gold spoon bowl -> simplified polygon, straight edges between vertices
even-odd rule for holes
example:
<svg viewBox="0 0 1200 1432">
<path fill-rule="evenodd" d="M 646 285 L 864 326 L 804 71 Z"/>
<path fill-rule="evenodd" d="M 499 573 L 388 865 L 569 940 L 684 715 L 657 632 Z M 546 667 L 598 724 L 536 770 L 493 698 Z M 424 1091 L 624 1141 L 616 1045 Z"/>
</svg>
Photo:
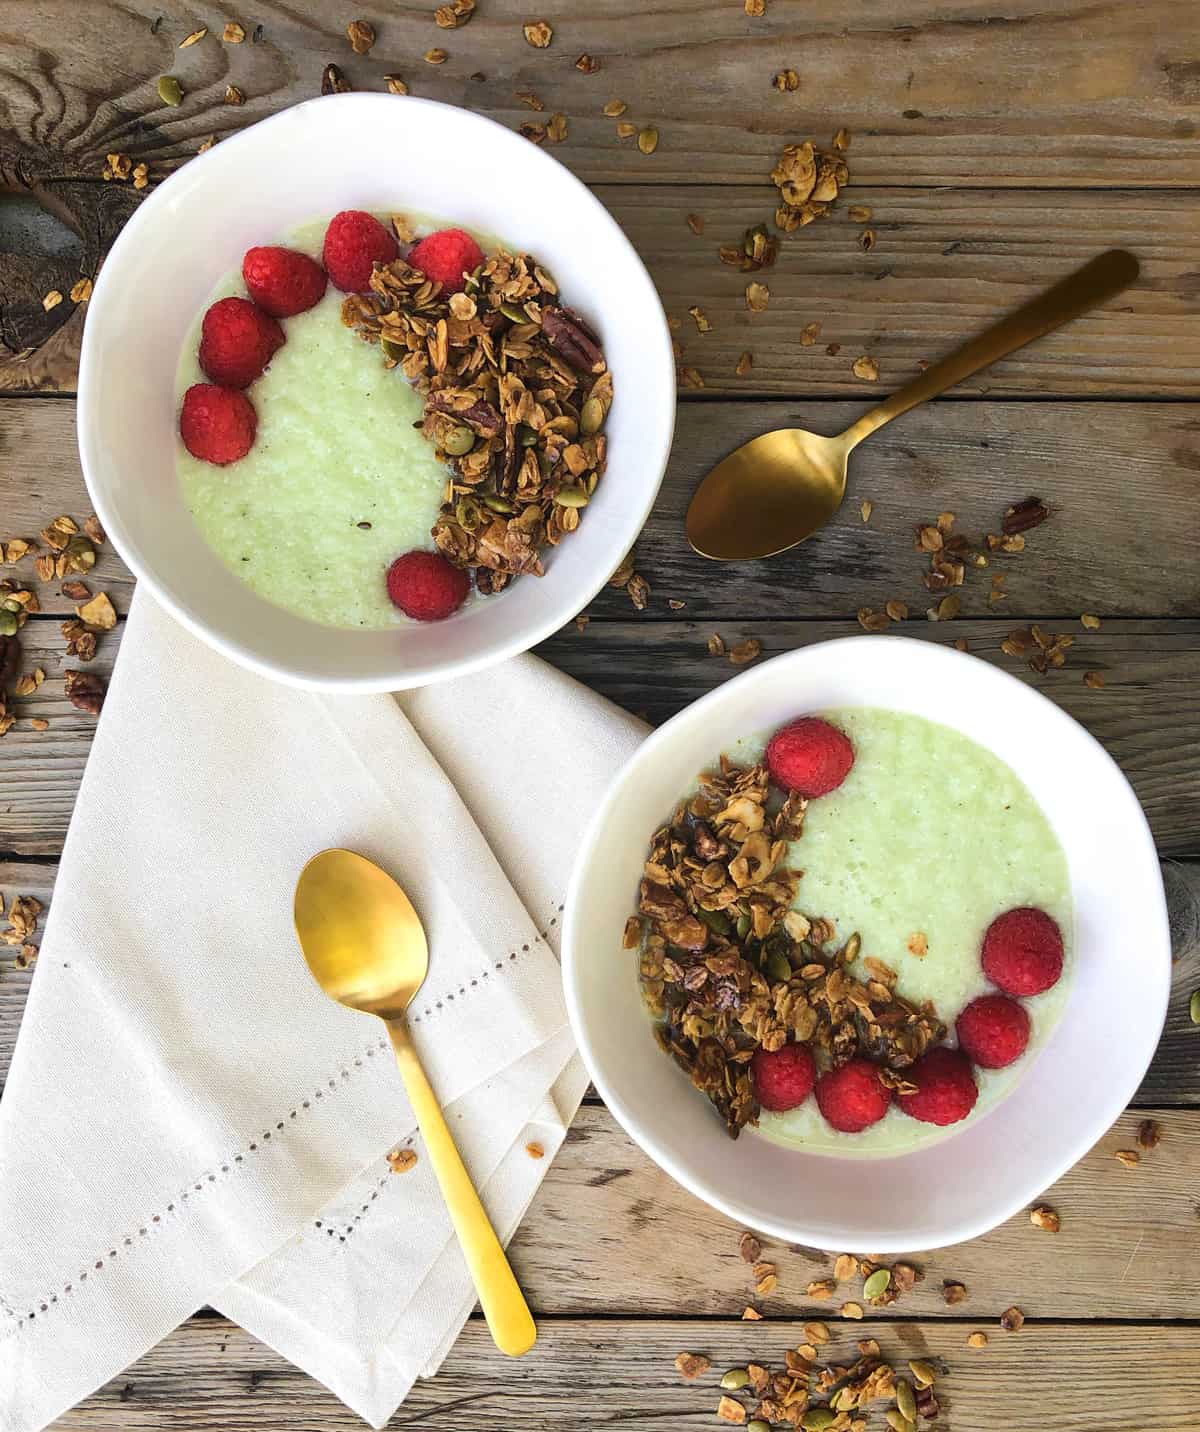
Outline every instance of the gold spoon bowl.
<svg viewBox="0 0 1200 1432">
<path fill-rule="evenodd" d="M 429 962 L 428 945 L 420 918 L 403 890 L 385 871 L 364 857 L 344 849 L 328 849 L 312 858 L 301 873 L 295 894 L 293 919 L 309 970 L 328 997 L 352 1009 L 379 1017 L 386 1025 L 426 1151 L 434 1168 L 494 1342 L 507 1355 L 520 1356 L 531 1349 L 537 1337 L 533 1318 L 450 1133 L 436 1095 L 422 1068 L 404 1014 L 426 978 Z"/>
<path fill-rule="evenodd" d="M 768 557 L 787 550 L 809 537 L 834 515 L 845 498 L 849 455 L 856 446 L 886 423 L 1118 293 L 1135 279 L 1140 268 L 1133 255 L 1121 249 L 1101 254 L 985 331 L 879 404 L 840 435 L 828 438 L 802 429 L 783 429 L 763 434 L 738 448 L 709 472 L 692 498 L 685 521 L 688 541 L 699 554 L 719 561 Z"/>
</svg>

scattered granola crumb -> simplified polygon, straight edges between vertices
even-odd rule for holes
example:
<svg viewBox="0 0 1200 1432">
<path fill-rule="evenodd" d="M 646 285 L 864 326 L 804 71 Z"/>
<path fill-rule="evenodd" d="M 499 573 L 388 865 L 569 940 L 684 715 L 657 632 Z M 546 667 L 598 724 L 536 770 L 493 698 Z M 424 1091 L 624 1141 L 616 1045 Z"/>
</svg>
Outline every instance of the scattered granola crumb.
<svg viewBox="0 0 1200 1432">
<path fill-rule="evenodd" d="M 918 958 L 924 958 L 928 952 L 928 938 L 924 932 L 918 931 L 911 934 L 906 944 L 909 952 Z"/>
<path fill-rule="evenodd" d="M 681 1375 L 690 1380 L 696 1379 L 709 1369 L 711 1361 L 707 1356 L 688 1352 L 681 1352 L 676 1357 L 674 1361 L 676 1368 Z"/>
<path fill-rule="evenodd" d="M 874 508 L 873 502 L 868 499 L 863 499 L 860 505 L 861 520 L 866 524 L 870 521 Z"/>
<path fill-rule="evenodd" d="M 892 621 L 899 622 L 909 618 L 909 609 L 906 603 L 897 599 L 891 599 L 885 605 L 885 612 Z"/>
<path fill-rule="evenodd" d="M 968 1347 L 979 1349 L 988 1345 L 988 1338 L 986 1334 L 981 1331 L 977 1331 L 970 1334 L 967 1340 Z"/>
<path fill-rule="evenodd" d="M 626 139 L 633 137 L 637 132 L 637 126 L 627 121 L 620 121 L 616 126 L 616 131 L 619 138 Z"/>
<path fill-rule="evenodd" d="M 592 55 L 585 53 L 579 56 L 575 62 L 575 68 L 585 75 L 589 75 L 598 72 L 601 67 L 600 62 Z"/>
<path fill-rule="evenodd" d="M 833 1280 L 817 1280 L 809 1283 L 806 1289 L 806 1293 L 809 1298 L 816 1300 L 826 1300 L 832 1297 L 837 1288 Z"/>
<path fill-rule="evenodd" d="M 635 609 L 639 611 L 646 609 L 651 589 L 647 580 L 640 574 L 635 572 L 628 581 L 625 588 Z"/>
<path fill-rule="evenodd" d="M 864 224 L 870 221 L 872 215 L 872 211 L 870 207 L 863 205 L 853 205 L 848 208 L 847 214 L 850 221 L 857 224 Z"/>
<path fill-rule="evenodd" d="M 247 36 L 244 27 L 236 21 L 231 21 L 226 23 L 222 32 L 222 41 L 229 44 L 242 44 Z"/>
<path fill-rule="evenodd" d="M 440 65 L 446 62 L 449 57 L 448 52 L 441 48 L 433 48 L 424 53 L 423 57 L 426 62 L 432 65 Z"/>
<path fill-rule="evenodd" d="M 1142 1148 L 1148 1150 L 1155 1148 L 1161 1140 L 1162 1132 L 1161 1124 L 1152 1118 L 1140 1121 L 1137 1132 L 1137 1141 Z"/>
<path fill-rule="evenodd" d="M 42 732 L 48 729 L 49 725 L 49 721 L 44 718 L 32 718 L 30 724 L 35 731 Z"/>
<path fill-rule="evenodd" d="M 761 17 L 765 14 L 766 6 L 766 0 L 744 0 L 744 10 L 746 15 L 752 18 L 757 18 Z"/>
<path fill-rule="evenodd" d="M 72 705 L 88 714 L 99 716 L 103 705 L 106 688 L 101 678 L 91 673 L 68 669 L 65 673 L 65 694 Z"/>
<path fill-rule="evenodd" d="M 751 1306 L 746 1306 L 741 1315 L 741 1320 L 746 1321 L 759 1321 L 763 1320 L 763 1315 Z"/>
<path fill-rule="evenodd" d="M 224 94 L 224 104 L 235 106 L 242 106 L 245 102 L 245 94 L 240 88 L 229 83 Z"/>
<path fill-rule="evenodd" d="M 519 90 L 514 92 L 515 98 L 535 112 L 543 112 L 545 107 L 544 103 L 536 93 L 530 90 Z"/>
<path fill-rule="evenodd" d="M 42 305 L 45 311 L 50 311 L 63 302 L 63 295 L 59 290 L 53 289 L 45 294 L 42 301 Z"/>
<path fill-rule="evenodd" d="M 820 321 L 812 321 L 805 325 L 800 334 L 800 340 L 801 346 L 814 346 L 820 335 L 822 326 Z"/>
<path fill-rule="evenodd" d="M 775 74 L 772 81 L 773 87 L 782 92 L 796 92 L 800 87 L 800 77 L 796 70 L 789 68 L 780 71 Z"/>
<path fill-rule="evenodd" d="M 837 356 L 841 350 L 841 344 L 836 342 L 832 342 L 826 345 L 825 351 L 828 356 Z"/>
<path fill-rule="evenodd" d="M 857 1260 L 852 1254 L 842 1254 L 837 1257 L 834 1267 L 834 1276 L 837 1281 L 848 1281 L 856 1276 L 858 1267 Z M 805 1330 L 806 1336 L 813 1340 L 810 1327 L 816 1325 L 806 1325 Z"/>
<path fill-rule="evenodd" d="M 964 638 L 957 638 L 954 643 L 955 649 L 961 652 L 966 653 L 969 649 L 968 641 Z"/>
<path fill-rule="evenodd" d="M 865 252 L 869 252 L 875 247 L 876 241 L 876 234 L 874 229 L 870 228 L 866 228 L 860 234 L 858 238 L 858 245 Z"/>
<path fill-rule="evenodd" d="M 680 378 L 684 385 L 692 388 L 701 389 L 705 386 L 704 380 L 699 370 L 692 366 L 685 366 L 680 367 Z"/>
<path fill-rule="evenodd" d="M 618 118 L 626 112 L 628 107 L 626 103 L 620 99 L 612 99 L 604 105 L 602 112 L 605 117 L 612 118 Z"/>
<path fill-rule="evenodd" d="M 1140 1155 L 1136 1150 L 1130 1149 L 1121 1149 L 1116 1151 L 1115 1158 L 1124 1166 L 1128 1168 L 1135 1168 L 1140 1162 Z"/>
<path fill-rule="evenodd" d="M 549 142 L 556 144 L 566 140 L 568 132 L 568 123 L 567 116 L 562 113 L 555 113 L 547 124 L 546 131 Z"/>
<path fill-rule="evenodd" d="M 688 213 L 686 216 L 686 223 L 692 233 L 698 236 L 703 234 L 705 225 L 704 218 L 696 213 Z"/>
<path fill-rule="evenodd" d="M 857 1302 L 850 1301 L 842 1305 L 841 1312 L 841 1317 L 852 1320 L 861 1320 L 865 1316 L 863 1307 Z"/>
<path fill-rule="evenodd" d="M 543 49 L 550 46 L 553 36 L 553 28 L 543 19 L 527 22 L 522 26 L 524 36 L 528 44 L 535 48 Z"/>
<path fill-rule="evenodd" d="M 728 656 L 731 663 L 739 666 L 750 663 L 759 657 L 762 652 L 762 646 L 760 640 L 749 638 L 738 643 L 729 649 Z"/>
<path fill-rule="evenodd" d="M 857 615 L 858 624 L 866 631 L 876 633 L 885 631 L 890 623 L 886 612 L 867 607 L 858 608 Z"/>
<path fill-rule="evenodd" d="M 355 54 L 362 55 L 368 54 L 376 42 L 376 36 L 373 26 L 367 21 L 363 19 L 354 19 L 347 26 L 347 35 L 352 49 Z"/>
<path fill-rule="evenodd" d="M 764 312 L 768 305 L 770 294 L 769 288 L 760 282 L 753 281 L 746 285 L 745 296 L 748 309 L 753 312 Z"/>
<path fill-rule="evenodd" d="M 1041 1204 L 1030 1210 L 1030 1222 L 1037 1228 L 1053 1233 L 1059 1233 L 1061 1225 L 1060 1215 L 1049 1205 Z"/>
<path fill-rule="evenodd" d="M 39 952 L 38 947 L 32 944 L 24 944 L 18 950 L 14 958 L 15 967 L 19 970 L 25 970 L 31 968 L 36 962 Z"/>
<path fill-rule="evenodd" d="M 1014 1305 L 1006 1310 L 1000 1317 L 1000 1325 L 1003 1330 L 1013 1332 L 1020 1331 L 1024 1324 L 1025 1317 L 1021 1309 Z"/>
<path fill-rule="evenodd" d="M 392 1150 L 387 1156 L 387 1161 L 393 1174 L 403 1174 L 412 1169 L 418 1163 L 418 1156 L 414 1150 L 406 1148 Z"/>
<path fill-rule="evenodd" d="M 1085 629 L 1093 631 L 1101 628 L 1101 619 L 1097 616 L 1087 613 L 1080 615 L 1080 622 Z"/>
<path fill-rule="evenodd" d="M 574 619 L 574 623 L 578 631 L 582 634 L 586 629 L 590 621 L 590 617 L 585 614 L 579 614 Z"/>
<path fill-rule="evenodd" d="M 726 645 L 723 639 L 719 633 L 714 633 L 707 639 L 707 646 L 708 654 L 715 656 L 722 656 L 726 654 Z"/>
<path fill-rule="evenodd" d="M 735 372 L 736 376 L 743 377 L 747 376 L 751 371 L 753 362 L 752 354 L 749 350 L 745 350 L 740 355 L 735 368 Z"/>
<path fill-rule="evenodd" d="M 698 332 L 702 334 L 709 333 L 712 329 L 712 324 L 708 319 L 703 309 L 697 305 L 693 305 L 689 307 L 688 311 L 695 321 Z"/>
<path fill-rule="evenodd" d="M 944 1302 L 951 1306 L 959 1304 L 964 1301 L 967 1296 L 967 1288 L 962 1282 L 954 1280 L 943 1280 L 942 1295 Z"/>
<path fill-rule="evenodd" d="M 32 896 L 18 895 L 13 897 L 8 912 L 9 928 L 0 933 L 0 941 L 9 946 L 23 945 L 30 941 L 36 930 L 38 919 L 44 908 L 41 902 Z"/>
<path fill-rule="evenodd" d="M 1002 532 L 1007 536 L 1013 536 L 1029 530 L 1045 521 L 1050 514 L 1047 508 L 1037 496 L 1030 496 L 1022 501 L 1009 506 L 1005 511 L 1002 521 Z M 1024 545 L 1023 541 L 1020 546 L 1006 550 L 1021 550 Z"/>
<path fill-rule="evenodd" d="M 537 1142 L 528 1142 L 525 1147 L 527 1153 L 533 1160 L 539 1160 L 543 1158 L 545 1154 L 544 1146 Z"/>
<path fill-rule="evenodd" d="M 747 1419 L 747 1413 L 743 1404 L 728 1396 L 723 1395 L 720 1399 L 717 1408 L 718 1417 L 728 1422 L 736 1424 L 744 1424 Z"/>
<path fill-rule="evenodd" d="M 208 33 L 207 27 L 202 27 L 187 35 L 178 45 L 178 49 L 183 49 L 188 48 L 202 40 Z"/>
<path fill-rule="evenodd" d="M 475 10 L 475 0 L 454 0 L 454 3 L 439 5 L 434 12 L 435 23 L 441 28 L 453 29 L 465 24 L 469 21 Z"/>
<path fill-rule="evenodd" d="M 852 368 L 854 375 L 864 381 L 873 382 L 878 381 L 880 375 L 878 366 L 875 360 L 865 355 L 853 361 Z"/>
<path fill-rule="evenodd" d="M 88 277 L 83 277 L 76 282 L 70 292 L 71 301 L 77 304 L 86 304 L 92 295 L 93 287 L 92 279 Z"/>
<path fill-rule="evenodd" d="M 409 95 L 409 86 L 400 74 L 391 73 L 384 76 L 388 92 L 397 95 Z"/>
<path fill-rule="evenodd" d="M 1102 673 L 1094 670 L 1084 672 L 1083 681 L 1086 686 L 1093 689 L 1102 689 L 1105 685 L 1105 679 Z"/>
<path fill-rule="evenodd" d="M 686 602 L 679 599 L 672 598 L 667 601 L 668 607 L 672 610 L 681 610 L 685 608 Z"/>
</svg>

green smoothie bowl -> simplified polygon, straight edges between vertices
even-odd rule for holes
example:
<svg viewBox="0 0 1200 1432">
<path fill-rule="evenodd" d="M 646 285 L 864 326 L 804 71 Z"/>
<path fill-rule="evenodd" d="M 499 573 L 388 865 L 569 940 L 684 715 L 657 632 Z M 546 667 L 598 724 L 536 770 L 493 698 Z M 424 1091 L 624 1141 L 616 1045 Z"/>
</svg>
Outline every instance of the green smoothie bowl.
<svg viewBox="0 0 1200 1432">
<path fill-rule="evenodd" d="M 307 102 L 255 125 L 191 160 L 144 201 L 111 250 L 90 302 L 81 358 L 78 429 L 82 466 L 98 517 L 140 582 L 182 623 L 230 657 L 282 682 L 345 690 L 398 690 L 465 674 L 535 645 L 582 609 L 623 560 L 657 495 L 674 423 L 674 359 L 662 307 L 642 263 L 608 212 L 564 167 L 511 130 L 461 109 L 396 95 L 346 94 Z"/>
<path fill-rule="evenodd" d="M 938 1247 L 985 1233 L 1044 1191 L 1106 1131 L 1138 1087 L 1161 1033 L 1169 988 L 1170 944 L 1158 861 L 1144 816 L 1123 774 L 1094 739 L 1046 698 L 983 661 L 929 641 L 863 636 L 801 648 L 739 675 L 656 730 L 626 766 L 594 820 L 576 863 L 564 924 L 564 977 L 571 1023 L 594 1081 L 614 1115 L 651 1157 L 694 1193 L 748 1227 L 812 1247 L 900 1252 Z"/>
</svg>

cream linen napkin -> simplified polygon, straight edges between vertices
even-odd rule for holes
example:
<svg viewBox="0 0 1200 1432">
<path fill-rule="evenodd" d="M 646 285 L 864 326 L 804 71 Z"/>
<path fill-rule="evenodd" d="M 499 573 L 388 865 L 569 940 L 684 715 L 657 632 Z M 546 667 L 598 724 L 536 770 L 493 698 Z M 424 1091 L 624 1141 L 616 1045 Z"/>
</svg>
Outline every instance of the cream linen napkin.
<svg viewBox="0 0 1200 1432">
<path fill-rule="evenodd" d="M 515 1230 L 562 1139 L 587 1083 L 565 1021 L 555 949 L 569 866 L 583 828 L 609 780 L 645 730 L 638 722 L 528 655 L 470 679 L 404 695 L 340 698 L 294 692 L 242 671 L 191 638 L 140 592 L 135 599 L 69 833 L 29 1001 L 0 1111 L 0 1427 L 32 1432 L 118 1373 L 201 1305 L 211 1303 L 324 1383 L 367 1421 L 381 1427 L 417 1378 L 437 1370 L 475 1300 L 381 1027 L 326 1000 L 306 974 L 291 925 L 292 890 L 304 861 L 322 846 L 347 845 L 377 860 L 408 889 L 430 933 L 431 976 L 412 1010 L 414 1037 L 501 1238 Z M 384 1154 L 410 1144 L 419 1160 L 405 1175 L 391 1174 Z M 562 763 L 529 757 L 566 746 L 573 754 Z"/>
</svg>

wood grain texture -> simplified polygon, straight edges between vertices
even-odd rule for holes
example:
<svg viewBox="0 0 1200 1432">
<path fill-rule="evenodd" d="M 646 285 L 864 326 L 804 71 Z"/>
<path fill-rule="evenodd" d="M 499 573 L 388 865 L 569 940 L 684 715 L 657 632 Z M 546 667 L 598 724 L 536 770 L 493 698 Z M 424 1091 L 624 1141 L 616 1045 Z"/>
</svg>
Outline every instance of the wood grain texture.
<svg viewBox="0 0 1200 1432">
<path fill-rule="evenodd" d="M 654 183 L 596 188 L 647 264 L 668 312 L 677 320 L 683 363 L 700 371 L 707 395 L 843 395 L 866 401 L 916 376 L 919 361 L 933 361 L 1097 252 L 1116 245 L 1132 248 L 1143 264 L 1136 284 L 1104 306 L 959 386 L 955 395 L 1200 397 L 1200 197 L 1189 191 L 1097 191 L 929 190 L 855 185 L 829 219 L 783 239 L 777 263 L 759 275 L 772 292 L 766 312 L 750 313 L 745 298 L 747 276 L 718 261 L 719 245 L 740 242 L 746 228 L 773 219 L 774 189 Z M 41 266 L 24 254 L 13 261 L 28 281 L 9 304 L 18 328 L 32 342 L 54 334 L 55 365 L 41 349 L 19 363 L 0 364 L 0 384 L 71 391 L 76 383 L 76 364 L 62 354 L 78 347 L 84 316 L 65 303 L 46 315 L 40 300 L 49 287 L 68 285 L 78 267 L 94 270 L 94 258 L 64 255 Z M 850 203 L 868 205 L 877 245 L 867 254 L 857 244 L 863 227 L 848 218 Z M 862 353 L 875 357 L 882 375 L 879 384 L 864 384 L 850 370 Z M 823 325 L 818 343 L 802 347 L 799 331 L 816 319 Z M 688 308 L 701 306 L 713 330 L 700 336 Z M 741 379 L 733 371 L 743 350 L 753 353 L 753 370 Z M 688 214 L 705 219 L 703 236 L 690 232 Z M 90 185 L 97 194 L 114 195 L 113 185 Z M 115 219 L 104 218 L 103 232 L 112 239 Z M 0 294 L 6 290 L 4 258 L 0 255 Z"/>
<path fill-rule="evenodd" d="M 860 404 L 814 401 L 803 403 L 689 403 L 680 406 L 673 450 L 664 485 L 638 544 L 638 562 L 654 589 L 644 620 L 678 619 L 666 601 L 685 598 L 687 616 L 712 621 L 755 615 L 774 618 L 853 617 L 858 607 L 900 598 L 920 613 L 929 603 L 920 577 L 928 565 L 914 549 L 913 527 L 948 508 L 958 513 L 958 530 L 976 538 L 998 529 L 1006 505 L 1036 491 L 1053 509 L 1052 519 L 1029 534 L 1025 553 L 995 557 L 989 572 L 971 572 L 961 593 L 967 614 L 1076 619 L 1084 610 L 1104 616 L 1200 616 L 1200 565 L 1193 556 L 1200 519 L 1200 403 L 931 403 L 880 432 L 854 454 L 850 496 L 835 520 L 811 541 L 769 562 L 713 564 L 692 554 L 683 537 L 684 512 L 696 485 L 717 458 L 750 437 L 773 427 L 802 425 L 835 433 L 863 410 Z M 75 445 L 73 400 L 8 399 L 0 403 L 0 538 L 34 535 L 61 511 L 82 520 L 90 509 Z M 109 545 L 92 575 L 124 611 L 133 581 Z M 609 589 L 591 606 L 593 615 L 625 620 L 633 613 L 626 595 Z M 73 604 L 45 583 L 40 595 L 45 611 L 71 613 Z M 1006 573 L 1007 602 L 988 610 L 991 571 Z M 862 524 L 858 502 L 867 496 L 876 504 L 869 524 Z M 20 567 L 5 575 L 32 574 L 28 557 Z"/>
<path fill-rule="evenodd" d="M 708 1432 L 723 1425 L 714 1418 L 722 1372 L 755 1357 L 776 1368 L 805 1335 L 799 1320 L 779 1320 L 749 1325 L 732 1320 L 543 1321 L 537 1347 L 517 1368 L 496 1353 L 482 1324 L 473 1319 L 435 1380 L 418 1383 L 390 1425 L 448 1429 L 452 1432 L 579 1432 L 583 1428 Z M 1066 1432 L 1193 1432 L 1200 1387 L 1200 1328 L 1192 1326 L 1061 1326 L 1029 1323 L 1019 1335 L 990 1328 L 990 1345 L 980 1352 L 965 1347 L 969 1324 L 914 1322 L 893 1325 L 880 1334 L 881 1351 L 901 1365 L 910 1357 L 944 1358 L 948 1372 L 936 1388 L 945 1411 L 932 1426 L 957 1432 Z M 60 1432 L 281 1432 L 286 1429 L 356 1432 L 362 1424 L 329 1393 L 240 1330 L 218 1320 L 204 1319 L 185 1325 L 123 1375 L 53 1425 Z M 674 1371 L 674 1355 L 683 1350 L 708 1354 L 714 1366 L 699 1383 L 687 1383 Z M 862 1325 L 834 1323 L 830 1350 L 851 1361 Z M 871 1425 L 882 1428 L 882 1403 L 875 1403 Z"/>
<path fill-rule="evenodd" d="M 105 151 L 121 148 L 163 167 L 195 150 L 197 143 L 318 93 L 323 65 L 336 60 L 356 87 L 382 89 L 385 73 L 402 72 L 415 94 L 479 108 L 513 125 L 528 117 L 513 91 L 529 87 L 571 118 L 571 137 L 560 152 L 587 180 L 758 183 L 767 157 L 790 138 L 828 135 L 841 124 L 853 130 L 855 173 L 865 183 L 1182 186 L 1200 182 L 1196 135 L 1200 38 L 1173 1 L 1013 0 L 999 13 L 992 0 L 884 0 L 835 10 L 803 0 L 769 0 L 764 18 L 751 20 L 735 0 L 662 0 L 649 8 L 602 0 L 582 6 L 564 0 L 531 9 L 525 0 L 488 0 L 468 26 L 449 33 L 434 27 L 431 5 L 332 7 L 313 0 L 257 4 L 241 16 L 249 31 L 261 24 L 259 43 L 223 46 L 216 36 L 235 7 L 183 3 L 163 10 L 146 0 L 89 0 L 84 24 L 76 0 L 17 5 L 0 48 L 0 98 L 8 128 L 99 172 Z M 630 119 L 659 126 L 661 145 L 649 158 L 618 139 L 601 106 L 614 95 L 628 102 Z M 353 14 L 372 20 L 379 40 L 366 58 L 352 55 L 344 30 Z M 520 25 L 536 13 L 553 23 L 554 43 L 542 52 L 525 44 Z M 186 95 L 179 109 L 163 106 L 154 86 L 164 72 L 178 76 Z M 802 78 L 799 92 L 784 95 L 771 88 L 772 74 L 792 66 Z M 573 67 L 581 51 L 599 59 L 601 72 L 585 77 Z M 177 43 L 201 24 L 211 27 L 207 39 L 180 53 Z M 450 59 L 436 69 L 419 59 L 432 46 L 444 47 Z M 240 110 L 222 104 L 230 81 L 247 95 Z"/>
</svg>

